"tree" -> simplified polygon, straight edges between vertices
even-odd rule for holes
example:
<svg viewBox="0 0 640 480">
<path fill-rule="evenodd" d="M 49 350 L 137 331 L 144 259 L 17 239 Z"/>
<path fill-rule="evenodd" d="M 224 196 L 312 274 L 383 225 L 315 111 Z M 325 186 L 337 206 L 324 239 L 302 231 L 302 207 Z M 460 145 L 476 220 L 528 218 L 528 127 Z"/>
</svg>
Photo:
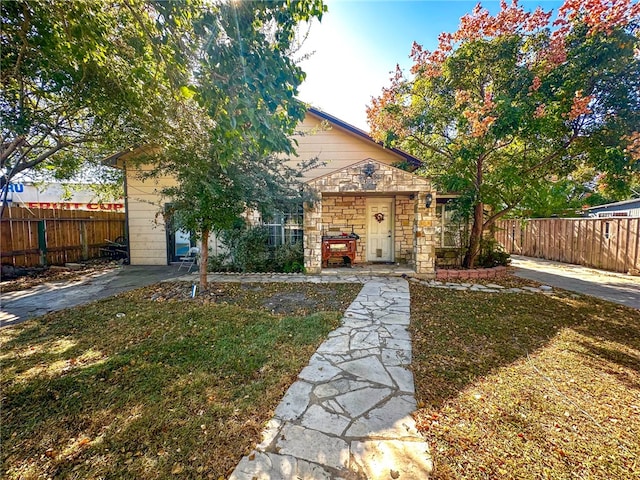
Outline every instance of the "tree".
<svg viewBox="0 0 640 480">
<path fill-rule="evenodd" d="M 640 6 L 625 0 L 580 2 L 569 0 L 561 8 L 554 26 L 550 25 L 551 13 L 542 11 L 526 12 L 514 1 L 509 5 L 501 1 L 501 11 L 493 17 L 478 5 L 472 14 L 463 16 L 458 32 L 440 35 L 438 49 L 431 53 L 415 43 L 412 52 L 414 78 L 408 80 L 398 68 L 391 84 L 367 109 L 373 137 L 390 144 L 397 144 L 425 160 L 424 174 L 433 176 L 441 188 L 460 193 L 459 205 L 467 205 L 472 216 L 472 227 L 464 265 L 472 268 L 479 254 L 483 232 L 501 217 L 516 208 L 544 178 L 552 174 L 565 177 L 578 167 L 594 166 L 610 191 L 626 193 L 629 177 L 638 173 L 639 161 L 637 151 L 640 104 L 640 60 L 637 55 Z"/>
<path fill-rule="evenodd" d="M 194 24 L 199 40 L 199 59 L 192 82 L 185 90 L 188 100 L 179 105 L 167 129 L 157 139 L 157 155 L 140 159 L 155 164 L 154 175 L 171 174 L 178 183 L 162 192 L 174 203 L 176 224 L 197 234 L 203 246 L 200 268 L 200 287 L 207 288 L 208 239 L 211 232 L 229 227 L 248 208 L 268 209 L 287 199 L 301 198 L 295 172 L 285 168 L 276 158 L 277 154 L 291 155 L 293 151 L 290 135 L 304 115 L 305 106 L 294 97 L 305 76 L 288 54 L 294 42 L 297 24 L 312 17 L 321 17 L 326 8 L 321 0 L 302 1 L 236 2 L 222 3 L 206 11 Z"/>
<path fill-rule="evenodd" d="M 98 162 L 108 152 L 146 141 L 161 127 L 167 100 L 176 96 L 178 86 L 185 84 L 189 74 L 192 32 L 190 20 L 200 9 L 196 0 L 169 2 L 150 0 L 125 0 L 118 2 L 104 2 L 96 0 L 25 0 L 0 2 L 1 48 L 0 78 L 2 89 L 0 100 L 1 141 L 0 146 L 0 189 L 18 174 L 38 169 L 51 171 L 57 179 L 70 178 L 85 161 Z"/>
</svg>

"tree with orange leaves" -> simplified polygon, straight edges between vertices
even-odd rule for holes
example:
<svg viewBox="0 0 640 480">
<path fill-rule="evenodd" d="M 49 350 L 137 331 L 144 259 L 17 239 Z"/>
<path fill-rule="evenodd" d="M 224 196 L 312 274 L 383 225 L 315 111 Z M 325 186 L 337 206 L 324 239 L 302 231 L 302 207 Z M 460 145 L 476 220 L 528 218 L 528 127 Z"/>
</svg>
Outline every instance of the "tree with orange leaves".
<svg viewBox="0 0 640 480">
<path fill-rule="evenodd" d="M 526 11 L 515 1 L 509 4 L 502 0 L 500 12 L 493 16 L 479 5 L 461 20 L 458 32 L 440 34 L 438 48 L 431 53 L 415 43 L 411 53 L 414 64 L 409 78 L 398 68 L 388 87 L 369 105 L 368 115 L 373 137 L 388 144 L 399 146 L 424 159 L 423 173 L 433 177 L 443 190 L 459 193 L 458 205 L 473 221 L 464 265 L 472 268 L 480 254 L 483 232 L 502 216 L 515 209 L 532 189 L 539 188 L 551 174 L 565 178 L 578 167 L 595 167 L 610 190 L 625 194 L 630 176 L 638 174 L 640 163 L 637 153 L 637 139 L 640 125 L 640 5 L 627 0 L 566 0 L 552 24 L 552 12 Z"/>
</svg>

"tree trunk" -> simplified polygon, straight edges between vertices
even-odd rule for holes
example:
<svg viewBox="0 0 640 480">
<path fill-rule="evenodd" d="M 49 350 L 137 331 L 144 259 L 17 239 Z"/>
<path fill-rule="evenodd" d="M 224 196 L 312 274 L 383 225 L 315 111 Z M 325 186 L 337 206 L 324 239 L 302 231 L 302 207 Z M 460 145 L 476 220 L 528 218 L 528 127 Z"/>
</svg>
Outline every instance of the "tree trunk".
<svg viewBox="0 0 640 480">
<path fill-rule="evenodd" d="M 480 253 L 484 222 L 484 207 L 481 195 L 481 189 L 483 182 L 483 171 L 484 157 L 482 154 L 476 161 L 475 183 L 474 183 L 476 196 L 475 197 L 476 202 L 474 206 L 473 224 L 471 229 L 468 248 L 463 261 L 463 267 L 468 268 L 474 268 L 476 260 Z"/>
<path fill-rule="evenodd" d="M 208 252 L 208 248 L 209 230 L 203 230 L 201 237 L 201 250 L 199 270 L 199 287 L 201 292 L 206 289 L 208 285 L 207 278 Z"/>
<path fill-rule="evenodd" d="M 474 218 L 469 240 L 469 245 L 463 261 L 463 266 L 466 268 L 474 268 L 476 260 L 480 253 L 482 234 L 483 236 L 484 210 L 483 203 L 479 202 L 474 207 Z"/>
</svg>

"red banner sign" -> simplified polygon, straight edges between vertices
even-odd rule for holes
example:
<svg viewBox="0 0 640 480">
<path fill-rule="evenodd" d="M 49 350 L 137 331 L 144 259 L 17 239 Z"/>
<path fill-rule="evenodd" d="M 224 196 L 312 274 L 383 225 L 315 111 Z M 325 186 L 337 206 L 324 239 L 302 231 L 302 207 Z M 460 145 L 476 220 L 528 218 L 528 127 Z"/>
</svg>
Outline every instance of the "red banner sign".
<svg viewBox="0 0 640 480">
<path fill-rule="evenodd" d="M 124 210 L 124 203 L 74 203 L 52 202 L 27 202 L 27 207 L 30 208 L 53 209 L 76 210 L 90 210 L 113 211 L 120 211 Z"/>
</svg>

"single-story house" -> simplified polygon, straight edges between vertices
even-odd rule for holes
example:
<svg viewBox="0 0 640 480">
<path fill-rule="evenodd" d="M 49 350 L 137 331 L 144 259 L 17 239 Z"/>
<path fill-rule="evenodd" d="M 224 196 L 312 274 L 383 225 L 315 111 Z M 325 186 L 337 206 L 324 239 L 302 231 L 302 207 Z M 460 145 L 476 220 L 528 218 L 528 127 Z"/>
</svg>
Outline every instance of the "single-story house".
<svg viewBox="0 0 640 480">
<path fill-rule="evenodd" d="M 304 262 L 307 273 L 319 273 L 323 267 L 323 236 L 354 232 L 358 236 L 352 256 L 355 263 L 370 263 L 381 262 L 407 264 L 420 276 L 429 277 L 435 274 L 435 250 L 445 242 L 444 227 L 446 198 L 439 199 L 430 180 L 393 166 L 400 163 L 418 166 L 420 160 L 398 149 L 385 148 L 363 131 L 317 109 L 310 108 L 297 130 L 309 133 L 295 137 L 298 157 L 282 160 L 296 164 L 301 160 L 318 157 L 322 165 L 305 173 L 304 181 L 316 192 L 318 201 L 301 209 L 302 217 L 287 216 L 287 223 L 298 223 L 304 247 Z M 110 165 L 124 169 L 127 224 L 131 263 L 139 265 L 165 265 L 174 260 L 189 238 L 180 237 L 161 215 L 170 199 L 162 198 L 158 191 L 173 182 L 173 178 L 140 179 L 141 167 L 128 162 L 135 151 L 115 155 L 104 161 Z"/>
<path fill-rule="evenodd" d="M 590 217 L 606 218 L 611 217 L 640 217 L 640 198 L 610 203 L 591 207 L 584 209 L 584 213 Z"/>
</svg>

